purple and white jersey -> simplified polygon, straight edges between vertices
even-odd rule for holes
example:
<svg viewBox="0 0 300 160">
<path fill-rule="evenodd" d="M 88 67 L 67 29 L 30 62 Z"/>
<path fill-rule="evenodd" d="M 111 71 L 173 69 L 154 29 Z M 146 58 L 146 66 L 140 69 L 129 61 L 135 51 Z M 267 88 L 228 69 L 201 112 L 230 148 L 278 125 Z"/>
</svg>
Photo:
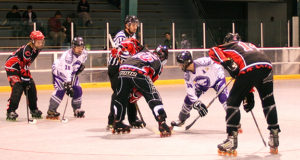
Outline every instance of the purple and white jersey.
<svg viewBox="0 0 300 160">
<path fill-rule="evenodd" d="M 184 79 L 186 84 L 186 87 L 187 97 L 191 103 L 193 103 L 197 101 L 198 97 L 195 92 L 204 92 L 208 90 L 210 88 L 215 88 L 215 85 L 221 80 L 225 78 L 224 73 L 224 71 L 221 65 L 215 63 L 208 57 L 203 57 L 195 60 L 193 62 L 195 66 L 195 73 L 194 73 L 190 71 L 186 71 L 184 75 Z"/>
<path fill-rule="evenodd" d="M 85 48 L 80 56 L 77 56 L 74 54 L 72 49 L 68 49 L 70 50 L 65 51 L 60 58 L 55 61 L 52 67 L 53 71 L 53 75 L 57 77 L 65 82 L 71 82 L 72 76 L 76 75 L 75 74 L 78 70 L 81 64 L 85 63 L 85 62 L 87 59 L 87 50 L 86 52 Z"/>
</svg>

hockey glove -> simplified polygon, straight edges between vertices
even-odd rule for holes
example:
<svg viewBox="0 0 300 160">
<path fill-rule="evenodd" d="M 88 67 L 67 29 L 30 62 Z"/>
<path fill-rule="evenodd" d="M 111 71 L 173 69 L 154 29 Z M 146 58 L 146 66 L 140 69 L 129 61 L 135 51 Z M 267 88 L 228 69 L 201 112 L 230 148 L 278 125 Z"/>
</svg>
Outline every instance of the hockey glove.
<svg viewBox="0 0 300 160">
<path fill-rule="evenodd" d="M 76 73 L 76 75 L 78 75 L 85 69 L 85 65 L 81 64 Z"/>
<path fill-rule="evenodd" d="M 255 103 L 254 99 L 254 95 L 253 92 L 249 92 L 251 93 L 248 93 L 245 97 L 243 101 L 244 110 L 247 112 L 251 111 L 254 107 Z"/>
<path fill-rule="evenodd" d="M 132 93 L 130 93 L 129 103 L 134 103 L 139 100 L 142 96 L 142 94 L 135 88 L 134 87 Z"/>
<path fill-rule="evenodd" d="M 228 60 L 221 63 L 221 64 L 229 73 L 231 77 L 236 78 L 236 77 L 239 73 L 239 66 L 231 59 Z"/>
<path fill-rule="evenodd" d="M 197 110 L 200 116 L 200 117 L 204 117 L 208 112 L 208 111 L 205 104 L 204 105 L 201 101 L 197 101 L 193 104 L 193 108 Z"/>
<path fill-rule="evenodd" d="M 64 85 L 64 90 L 65 90 L 67 95 L 71 97 L 75 96 L 74 95 L 74 92 L 71 82 L 65 82 Z"/>
</svg>

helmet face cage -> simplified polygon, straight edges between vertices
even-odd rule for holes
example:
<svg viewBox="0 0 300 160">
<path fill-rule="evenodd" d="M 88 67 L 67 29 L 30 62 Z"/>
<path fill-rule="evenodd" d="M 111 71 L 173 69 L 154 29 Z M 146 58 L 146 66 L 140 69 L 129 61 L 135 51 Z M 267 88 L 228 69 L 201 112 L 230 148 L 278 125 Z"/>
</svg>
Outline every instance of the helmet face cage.
<svg viewBox="0 0 300 160">
<path fill-rule="evenodd" d="M 127 24 L 131 25 L 129 24 L 134 23 L 138 24 L 139 27 L 139 21 L 137 17 L 133 15 L 127 15 L 125 19 L 125 25 Z"/>
<path fill-rule="evenodd" d="M 158 55 L 158 56 L 161 61 L 162 62 L 168 59 L 168 50 L 167 46 L 165 46 L 159 45 L 153 52 Z"/>
<path fill-rule="evenodd" d="M 185 72 L 188 66 L 192 63 L 193 63 L 193 60 L 190 52 L 188 51 L 185 51 L 181 52 L 179 55 L 178 53 L 176 60 L 177 58 L 177 62 L 183 65 L 182 70 Z"/>
<path fill-rule="evenodd" d="M 227 33 L 223 41 L 223 43 L 228 43 L 232 41 L 240 41 L 241 39 L 238 33 Z"/>
<path fill-rule="evenodd" d="M 72 48 L 75 48 L 77 46 L 84 46 L 84 42 L 82 37 L 75 37 L 72 42 Z"/>
</svg>

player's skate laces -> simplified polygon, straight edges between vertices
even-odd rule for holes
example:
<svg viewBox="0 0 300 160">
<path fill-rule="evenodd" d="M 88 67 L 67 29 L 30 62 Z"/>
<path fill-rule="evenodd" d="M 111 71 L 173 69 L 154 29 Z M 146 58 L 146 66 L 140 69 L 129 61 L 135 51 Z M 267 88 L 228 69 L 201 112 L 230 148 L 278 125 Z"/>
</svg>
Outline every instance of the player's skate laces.
<svg viewBox="0 0 300 160">
<path fill-rule="evenodd" d="M 85 111 L 80 109 L 76 109 L 74 112 L 74 116 L 77 118 L 84 118 L 85 117 L 84 113 L 85 115 Z"/>
<path fill-rule="evenodd" d="M 268 144 L 270 147 L 270 153 L 273 154 L 278 154 L 279 139 L 278 132 L 279 134 L 279 129 L 271 129 L 270 131 L 270 135 Z"/>
<path fill-rule="evenodd" d="M 18 116 L 18 114 L 14 111 L 9 112 L 7 113 L 7 117 L 6 120 L 11 121 L 16 121 L 16 120 Z"/>
<path fill-rule="evenodd" d="M 218 154 L 223 156 L 224 155 L 233 156 L 237 156 L 237 152 L 236 149 L 238 145 L 237 138 L 238 134 L 235 130 L 234 132 L 233 130 L 232 135 L 228 136 L 226 140 L 222 143 L 218 145 Z"/>
<path fill-rule="evenodd" d="M 60 113 L 56 111 L 48 110 L 47 113 L 46 119 L 53 119 L 53 120 L 57 119 L 58 121 L 60 114 Z"/>
<path fill-rule="evenodd" d="M 30 111 L 30 112 L 32 116 L 32 118 L 42 119 L 43 117 L 42 116 L 42 112 L 40 110 L 36 109 L 32 111 Z"/>
<path fill-rule="evenodd" d="M 130 133 L 130 126 L 129 126 L 125 124 L 121 121 L 115 121 L 113 125 L 112 133 L 115 134 L 121 134 L 119 133 L 123 134 Z"/>
</svg>

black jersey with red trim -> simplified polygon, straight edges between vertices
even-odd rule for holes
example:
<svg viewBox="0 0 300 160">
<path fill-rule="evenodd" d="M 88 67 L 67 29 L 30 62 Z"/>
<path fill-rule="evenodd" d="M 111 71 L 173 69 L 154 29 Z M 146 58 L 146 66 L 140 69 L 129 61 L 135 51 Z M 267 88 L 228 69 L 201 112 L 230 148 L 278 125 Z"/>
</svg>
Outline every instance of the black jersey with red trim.
<svg viewBox="0 0 300 160">
<path fill-rule="evenodd" d="M 6 71 L 10 71 L 13 72 L 15 71 L 21 73 L 22 76 L 30 77 L 31 79 L 31 75 L 29 71 L 29 67 L 39 54 L 40 50 L 36 50 L 32 48 L 29 44 L 25 45 L 24 45 L 18 49 L 11 55 L 10 55 L 6 61 L 5 66 Z M 27 75 L 22 75 L 25 74 Z"/>
<path fill-rule="evenodd" d="M 119 71 L 125 71 L 127 70 L 136 72 L 140 74 L 143 74 L 150 77 L 151 78 L 153 82 L 158 78 L 162 71 L 163 66 L 161 63 L 160 59 L 154 54 L 147 50 L 144 50 L 130 57 L 124 61 L 121 65 L 119 69 Z"/>
<path fill-rule="evenodd" d="M 221 63 L 230 59 L 231 59 L 236 63 L 237 63 L 240 69 L 240 73 L 245 72 L 246 72 L 255 68 L 272 68 L 272 65 L 270 60 L 267 56 L 267 55 L 257 49 L 257 47 L 251 43 L 238 41 L 233 41 L 235 42 L 225 43 L 225 44 L 214 47 L 209 50 L 209 56 L 217 63 Z"/>
</svg>

